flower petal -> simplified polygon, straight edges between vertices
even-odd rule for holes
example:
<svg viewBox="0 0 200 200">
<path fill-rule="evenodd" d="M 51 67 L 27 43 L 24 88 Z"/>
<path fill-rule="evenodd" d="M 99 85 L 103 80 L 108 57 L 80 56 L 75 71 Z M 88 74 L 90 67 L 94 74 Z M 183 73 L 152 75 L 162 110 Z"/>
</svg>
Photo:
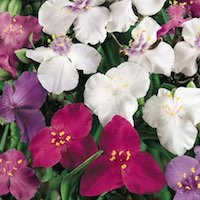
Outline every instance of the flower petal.
<svg viewBox="0 0 200 200">
<path fill-rule="evenodd" d="M 121 1 L 112 3 L 109 7 L 109 8 L 111 12 L 110 20 L 109 20 L 107 28 L 108 32 L 127 32 L 130 27 L 130 26 L 135 24 L 138 19 L 138 18 L 134 13 L 132 8 L 132 4 L 131 0 L 123 0 Z M 123 11 L 123 12 L 120 11 L 124 10 Z"/>
<path fill-rule="evenodd" d="M 87 11 L 88 12 L 81 13 L 75 21 L 74 26 L 74 30 L 76 34 L 76 38 L 81 42 L 86 44 L 90 43 L 90 44 L 94 45 L 100 42 L 101 43 L 103 43 L 107 35 L 106 27 L 109 19 L 109 12 L 107 8 L 105 7 L 92 7 L 92 8 Z"/>
<path fill-rule="evenodd" d="M 71 47 L 69 52 L 67 56 L 69 56 L 68 57 L 77 69 L 82 70 L 85 74 L 89 74 L 94 73 L 96 72 L 99 65 L 101 61 L 101 56 L 96 49 L 87 45 L 81 44 L 73 44 Z"/>
<path fill-rule="evenodd" d="M 61 159 L 61 154 L 59 149 L 54 146 L 56 145 L 52 144 L 51 143 L 51 131 L 49 128 L 45 128 L 45 129 L 40 130 L 36 136 L 32 139 L 29 145 L 29 150 L 31 154 L 32 158 L 32 162 L 33 162 L 32 166 L 35 167 L 51 167 L 58 163 Z"/>
<path fill-rule="evenodd" d="M 91 164 L 85 171 L 81 179 L 80 186 L 80 194 L 84 196 L 96 196 L 102 194 L 102 193 L 111 191 L 119 188 L 123 186 L 122 178 L 121 176 L 120 167 L 112 162 L 106 157 L 105 156 L 101 156 Z"/>
<path fill-rule="evenodd" d="M 164 5 L 164 2 L 165 4 L 166 0 L 148 0 L 144 1 L 138 0 L 132 0 L 134 5 L 136 6 L 138 12 L 143 15 L 153 15 L 157 13 L 161 10 Z"/>
<path fill-rule="evenodd" d="M 10 190 L 9 187 L 9 181 L 10 181 L 8 177 L 5 173 L 1 173 L 0 171 L 0 194 L 1 196 L 4 195 L 8 194 Z"/>
<path fill-rule="evenodd" d="M 97 145 L 96 144 L 92 136 L 90 135 L 89 135 L 83 139 L 79 140 L 75 140 L 70 142 L 69 143 L 67 150 L 62 153 L 62 158 L 60 162 L 66 169 L 71 170 L 78 166 L 88 158 L 98 151 Z"/>
<path fill-rule="evenodd" d="M 174 200 L 181 200 L 185 199 L 192 200 L 196 200 L 200 198 L 200 195 L 198 191 L 194 191 L 190 192 L 179 192 L 181 193 L 178 192 L 176 193 L 173 199 Z"/>
<path fill-rule="evenodd" d="M 91 3 L 92 6 L 96 6 L 101 5 L 107 0 L 92 0 Z"/>
<path fill-rule="evenodd" d="M 92 127 L 92 114 L 90 110 L 82 103 L 73 103 L 75 104 L 70 104 L 59 110 L 55 113 L 52 119 L 51 124 L 52 128 L 54 129 L 58 132 L 62 131 L 66 131 L 66 134 L 68 134 L 74 139 L 80 139 L 86 137 L 89 133 Z"/>
<path fill-rule="evenodd" d="M 134 155 L 132 159 L 127 164 L 127 168 L 125 168 L 122 172 L 123 181 L 125 185 L 131 193 L 132 192 L 138 194 L 146 194 L 158 192 L 166 185 L 166 183 L 164 175 L 161 171 L 159 166 L 156 162 L 154 158 L 148 153 L 144 152 L 141 152 L 135 155 Z"/>
<path fill-rule="evenodd" d="M 71 12 L 67 12 L 66 6 L 71 4 L 73 2 L 71 2 L 67 0 L 50 0 L 43 3 L 39 10 L 39 14 L 38 19 L 39 17 L 39 23 L 43 26 L 43 30 L 45 33 L 52 34 L 65 34 L 71 26 L 75 19 L 76 19 L 77 16 L 78 15 Z"/>
<path fill-rule="evenodd" d="M 171 46 L 168 44 L 164 42 L 160 42 L 158 46 L 155 48 L 147 51 L 145 55 L 151 63 L 151 66 L 147 66 L 150 73 L 163 74 L 167 76 L 170 76 L 174 63 L 175 55 L 174 57 L 174 52 Z M 145 63 L 142 64 L 145 66 Z"/>
<path fill-rule="evenodd" d="M 68 59 L 68 58 L 60 56 L 47 61 L 42 62 L 39 67 L 38 70 L 38 78 L 43 87 L 49 92 L 51 92 L 55 94 L 59 94 L 63 92 L 64 91 L 68 91 L 74 89 L 78 84 L 78 82 L 79 76 L 77 71 L 73 65 Z"/>
<path fill-rule="evenodd" d="M 176 73 L 180 73 L 180 72 L 186 75 L 187 76 L 192 76 L 196 73 L 198 68 L 197 61 L 196 61 L 197 59 L 200 54 L 198 50 L 187 43 L 183 41 L 177 43 L 174 48 L 175 56 L 175 62 L 173 70 Z"/>
<path fill-rule="evenodd" d="M 177 157 L 171 160 L 167 166 L 165 174 L 167 182 L 167 183 L 171 189 L 172 188 L 175 191 L 177 191 L 179 188 L 177 184 L 177 183 L 182 181 L 183 179 L 183 175 L 186 174 L 186 176 L 191 175 L 192 175 L 191 169 L 194 167 L 196 172 L 194 173 L 200 174 L 200 171 L 199 162 L 195 159 L 191 157 L 187 156 L 179 156 L 181 157 Z"/>
<path fill-rule="evenodd" d="M 18 200 L 23 200 L 32 199 L 37 191 L 37 188 L 39 188 L 40 183 L 34 172 L 31 168 L 27 168 L 27 167 L 18 171 L 15 174 L 13 178 L 11 178 L 10 185 L 10 191 L 13 196 Z"/>
<path fill-rule="evenodd" d="M 119 151 L 123 150 L 124 151 L 129 151 L 132 153 L 138 153 L 140 150 L 140 139 L 138 133 L 135 129 L 127 120 L 120 116 L 116 116 L 112 118 L 114 119 L 110 122 L 105 126 L 100 138 L 100 146 L 103 151 L 104 149 L 104 155 L 110 156 L 113 150 Z"/>
<path fill-rule="evenodd" d="M 52 49 L 44 47 L 39 47 L 34 50 L 27 50 L 26 52 L 26 56 L 31 59 L 35 61 L 40 63 L 46 60 L 52 59 L 53 58 L 57 56 L 57 54 L 55 54 L 52 50 Z"/>
</svg>

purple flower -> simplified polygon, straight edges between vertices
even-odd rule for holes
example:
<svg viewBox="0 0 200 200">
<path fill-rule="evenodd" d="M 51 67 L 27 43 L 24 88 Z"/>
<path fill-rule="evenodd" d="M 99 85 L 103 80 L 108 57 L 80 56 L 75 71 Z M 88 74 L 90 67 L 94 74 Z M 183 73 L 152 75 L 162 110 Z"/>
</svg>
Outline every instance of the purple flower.
<svg viewBox="0 0 200 200">
<path fill-rule="evenodd" d="M 29 41 L 29 37 L 32 32 L 33 34 L 33 41 L 38 41 L 41 35 L 41 28 L 42 28 L 39 24 L 37 18 L 32 16 L 17 16 L 13 17 L 7 12 L 2 12 L 4 13 L 0 13 L 0 66 L 12 74 L 12 76 L 17 77 L 17 73 L 16 69 L 18 64 L 17 56 L 16 58 L 14 51 L 23 47 L 30 47 L 31 45 Z"/>
<path fill-rule="evenodd" d="M 177 192 L 176 193 L 174 200 L 195 200 L 200 199 L 200 164 L 198 160 L 194 158 L 187 156 L 181 156 L 173 159 L 168 165 L 166 171 L 166 177 L 167 183 L 171 189 L 172 189 Z"/>
<path fill-rule="evenodd" d="M 40 183 L 34 172 L 31 168 L 27 167 L 27 162 L 26 158 L 22 152 L 13 149 L 1 154 L 0 155 L 0 196 L 7 194 L 10 192 L 17 200 L 28 200 L 34 197 L 35 194 Z"/>
<path fill-rule="evenodd" d="M 6 84 L 3 93 L 0 97 L 0 116 L 5 122 L 9 123 L 16 120 L 17 125 L 21 128 L 22 140 L 26 142 L 32 139 L 32 138 L 36 133 L 37 131 L 45 126 L 45 121 L 44 117 L 42 113 L 39 109 L 45 101 L 46 95 L 46 91 L 42 87 L 38 81 L 36 73 L 30 72 L 24 72 L 20 78 L 14 82 L 14 87 L 12 88 L 7 82 Z"/>
<path fill-rule="evenodd" d="M 185 6 L 187 10 L 189 13 L 190 15 L 191 13 L 192 17 L 200 17 L 200 0 L 179 0 L 180 3 L 178 4 Z"/>
</svg>

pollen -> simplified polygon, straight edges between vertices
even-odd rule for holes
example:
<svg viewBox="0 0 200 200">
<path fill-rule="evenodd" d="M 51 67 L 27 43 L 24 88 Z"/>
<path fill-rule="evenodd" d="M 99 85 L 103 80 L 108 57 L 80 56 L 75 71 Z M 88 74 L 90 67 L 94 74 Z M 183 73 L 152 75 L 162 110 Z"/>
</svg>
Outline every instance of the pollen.
<svg viewBox="0 0 200 200">
<path fill-rule="evenodd" d="M 171 93 L 168 93 L 167 96 L 170 100 L 171 99 L 173 98 Z"/>
<path fill-rule="evenodd" d="M 19 168 L 13 167 L 13 170 L 17 171 L 18 169 Z"/>
<path fill-rule="evenodd" d="M 119 156 L 120 156 L 124 153 L 123 149 L 122 151 L 119 151 Z"/>
<path fill-rule="evenodd" d="M 186 178 L 186 173 L 185 174 L 184 172 L 183 177 Z"/>
<path fill-rule="evenodd" d="M 55 132 L 51 132 L 52 137 L 53 136 L 56 136 L 56 133 Z"/>
<path fill-rule="evenodd" d="M 51 141 L 52 145 L 53 144 L 56 142 L 56 138 L 52 138 Z"/>
<path fill-rule="evenodd" d="M 4 166 L 3 170 L 6 174 L 6 168 Z"/>
<path fill-rule="evenodd" d="M 22 164 L 23 160 L 21 159 L 20 158 L 17 162 L 18 164 Z"/>
<path fill-rule="evenodd" d="M 71 136 L 68 135 L 66 138 L 66 141 L 70 141 L 71 140 Z"/>
<path fill-rule="evenodd" d="M 190 186 L 185 186 L 186 191 L 187 190 L 191 190 Z"/>
<path fill-rule="evenodd" d="M 65 144 L 65 141 L 64 140 L 60 140 L 60 144 L 63 144 L 61 145 Z"/>
<path fill-rule="evenodd" d="M 61 145 L 59 144 L 61 143 L 57 142 L 56 141 L 55 146 L 59 147 Z"/>
<path fill-rule="evenodd" d="M 64 130 L 63 132 L 62 130 L 59 134 L 60 137 L 64 136 L 65 134 Z"/>
<path fill-rule="evenodd" d="M 177 182 L 178 187 L 181 188 L 183 186 L 181 182 Z"/>
<path fill-rule="evenodd" d="M 121 166 L 122 171 L 123 170 L 127 168 L 127 166 L 128 165 L 124 164 L 122 165 Z"/>
<path fill-rule="evenodd" d="M 199 177 L 197 176 L 195 176 L 195 181 L 198 181 L 199 179 Z"/>
<path fill-rule="evenodd" d="M 7 171 L 7 175 L 12 176 L 13 176 L 13 174 L 10 170 L 8 173 Z"/>
<path fill-rule="evenodd" d="M 131 155 L 130 151 L 127 151 L 126 154 L 127 154 L 126 161 L 130 160 Z"/>
<path fill-rule="evenodd" d="M 3 161 L 3 159 L 0 159 L 0 163 L 4 162 Z"/>
<path fill-rule="evenodd" d="M 198 183 L 197 186 L 197 188 L 200 188 L 200 183 Z"/>
<path fill-rule="evenodd" d="M 56 35 L 52 35 L 52 38 L 53 40 L 56 39 Z"/>
<path fill-rule="evenodd" d="M 192 173 L 196 173 L 194 172 L 196 171 L 194 167 L 192 167 L 191 170 Z"/>
</svg>

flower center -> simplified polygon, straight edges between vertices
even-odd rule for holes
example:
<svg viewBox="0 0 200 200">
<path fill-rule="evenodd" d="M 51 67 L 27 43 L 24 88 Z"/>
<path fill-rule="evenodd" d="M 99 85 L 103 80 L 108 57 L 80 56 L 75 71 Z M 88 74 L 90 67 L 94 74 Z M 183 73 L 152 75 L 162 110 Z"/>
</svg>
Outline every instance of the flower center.
<svg viewBox="0 0 200 200">
<path fill-rule="evenodd" d="M 73 5 L 67 6 L 65 7 L 67 12 L 71 12 L 76 13 L 85 12 L 89 10 L 90 8 L 91 0 L 73 0 L 75 1 L 71 4 Z"/>
<path fill-rule="evenodd" d="M 19 167 L 23 162 L 23 161 L 24 160 L 20 159 L 15 162 L 9 161 L 11 160 L 6 160 L 0 159 L 0 170 L 1 172 L 6 174 L 10 177 L 14 176 L 14 175 L 18 169 Z"/>
<path fill-rule="evenodd" d="M 71 136 L 66 134 L 64 131 L 62 131 L 58 133 L 54 132 L 51 132 L 51 137 L 52 135 L 51 142 L 51 143 L 57 147 L 59 147 L 65 144 L 65 143 L 70 141 L 71 140 Z"/>
<path fill-rule="evenodd" d="M 127 167 L 127 163 L 130 159 L 131 158 L 131 154 L 130 151 L 126 151 L 120 150 L 122 151 L 112 150 L 111 155 L 112 156 L 108 159 L 112 162 L 115 161 L 119 163 L 121 165 L 121 169 L 126 169 Z"/>
<path fill-rule="evenodd" d="M 66 55 L 69 51 L 72 44 L 71 39 L 66 36 L 60 36 L 52 35 L 52 39 L 54 40 L 50 40 L 49 38 L 48 42 L 50 43 L 49 46 L 55 53 L 61 56 Z"/>
<path fill-rule="evenodd" d="M 200 187 L 199 174 L 196 174 L 196 170 L 193 166 L 191 169 L 191 174 L 189 175 L 188 176 L 185 172 L 183 175 L 183 179 L 179 182 L 177 182 L 177 185 L 182 192 L 187 192 L 193 190 L 200 189 Z"/>
</svg>

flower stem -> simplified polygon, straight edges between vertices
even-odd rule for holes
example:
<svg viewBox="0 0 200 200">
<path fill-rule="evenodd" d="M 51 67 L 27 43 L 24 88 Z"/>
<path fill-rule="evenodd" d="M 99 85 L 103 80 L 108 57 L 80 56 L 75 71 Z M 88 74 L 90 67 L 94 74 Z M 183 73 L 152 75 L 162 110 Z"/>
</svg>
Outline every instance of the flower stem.
<svg viewBox="0 0 200 200">
<path fill-rule="evenodd" d="M 121 44 L 113 33 L 110 33 L 112 37 L 118 45 L 120 48 L 124 48 L 124 45 Z"/>
<path fill-rule="evenodd" d="M 8 123 L 5 127 L 2 138 L 1 137 L 0 147 L 0 151 L 3 152 L 6 144 L 8 134 L 10 125 Z"/>
</svg>

